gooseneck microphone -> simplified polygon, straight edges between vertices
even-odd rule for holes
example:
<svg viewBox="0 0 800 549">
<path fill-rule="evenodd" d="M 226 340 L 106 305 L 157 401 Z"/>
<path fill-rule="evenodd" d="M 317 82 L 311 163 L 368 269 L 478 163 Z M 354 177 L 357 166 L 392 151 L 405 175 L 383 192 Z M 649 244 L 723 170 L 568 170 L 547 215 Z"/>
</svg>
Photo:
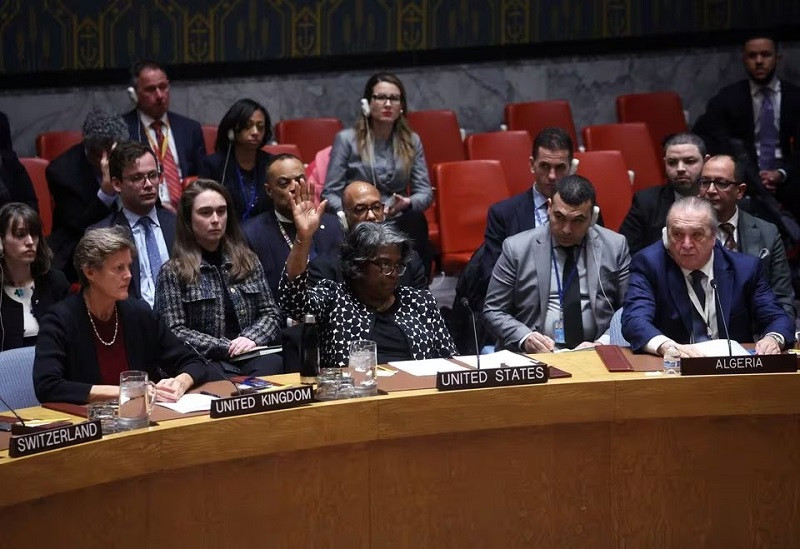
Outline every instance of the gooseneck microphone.
<svg viewBox="0 0 800 549">
<path fill-rule="evenodd" d="M 221 366 L 215 361 L 210 360 L 200 353 L 192 344 L 187 341 L 182 342 L 188 347 L 208 366 L 210 366 L 220 374 L 224 380 L 229 382 L 233 386 L 234 390 L 231 394 L 231 396 L 237 396 L 256 393 L 259 391 L 255 388 L 240 389 L 234 381 L 229 377 Z"/>
<path fill-rule="evenodd" d="M 24 421 L 22 417 L 17 413 L 15 409 L 8 404 L 2 397 L 0 397 L 0 401 L 15 417 L 24 428 L 26 426 Z"/>
<path fill-rule="evenodd" d="M 724 314 L 722 306 L 718 293 L 716 280 L 711 279 L 709 283 L 713 289 L 716 301 L 719 308 L 719 314 L 721 318 L 727 341 L 728 348 L 729 352 L 729 356 L 732 357 L 732 349 L 731 340 Z"/>
<path fill-rule="evenodd" d="M 477 336 L 477 329 L 475 316 L 474 312 L 471 307 L 469 301 L 465 296 L 460 299 L 460 303 L 469 310 L 472 324 L 473 333 L 476 356 L 477 369 L 480 369 L 480 351 L 479 344 Z"/>
</svg>

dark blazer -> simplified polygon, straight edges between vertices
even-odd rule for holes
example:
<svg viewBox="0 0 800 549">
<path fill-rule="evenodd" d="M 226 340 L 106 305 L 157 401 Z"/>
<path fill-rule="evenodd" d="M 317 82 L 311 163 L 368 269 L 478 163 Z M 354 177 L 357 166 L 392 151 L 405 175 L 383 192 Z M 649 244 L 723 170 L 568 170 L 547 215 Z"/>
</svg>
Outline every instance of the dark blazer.
<svg viewBox="0 0 800 549">
<path fill-rule="evenodd" d="M 33 315 L 39 322 L 52 305 L 65 298 L 69 292 L 69 283 L 60 271 L 52 269 L 34 279 L 35 284 L 31 302 Z M 0 304 L 0 312 L 3 321 L 0 325 L 0 337 L 3 343 L 1 351 L 22 347 L 31 344 L 23 341 L 24 326 L 23 321 L 23 309 L 21 304 L 3 294 Z"/>
<path fill-rule="evenodd" d="M 198 175 L 204 178 L 209 178 L 221 183 L 230 191 L 238 218 L 242 220 L 245 201 L 243 197 L 236 170 L 236 160 L 232 150 L 224 179 L 222 177 L 225 166 L 226 153 L 218 152 L 204 157 L 200 163 Z M 255 174 L 255 182 L 257 197 L 256 203 L 250 213 L 250 219 L 272 207 L 265 190 L 267 167 L 274 156 L 264 151 L 259 150 L 256 157 Z"/>
<path fill-rule="evenodd" d="M 7 116 L 4 112 L 0 112 L 0 150 L 13 150 L 9 121 Z"/>
<path fill-rule="evenodd" d="M 84 144 L 80 143 L 72 147 L 53 160 L 45 171 L 54 206 L 52 233 L 47 240 L 54 254 L 53 267 L 63 271 L 69 280 L 78 280 L 72 264 L 72 258 L 75 247 L 87 228 L 110 214 L 114 210 L 105 205 L 97 196 L 99 185 L 97 177 L 85 154 Z"/>
<path fill-rule="evenodd" d="M 308 282 L 310 286 L 314 286 L 321 280 L 326 279 L 340 283 L 345 282 L 341 266 L 341 254 L 338 248 L 325 255 L 316 258 L 308 262 Z M 418 253 L 412 249 L 407 269 L 398 279 L 398 286 L 407 286 L 423 290 L 428 289 L 428 282 L 422 262 Z"/>
<path fill-rule="evenodd" d="M 496 262 L 502 251 L 502 245 L 505 238 L 535 227 L 535 215 L 532 189 L 527 190 L 497 203 L 489 208 L 485 232 L 484 249 L 481 261 L 481 270 L 487 279 L 487 283 Z"/>
<path fill-rule="evenodd" d="M 623 221 L 619 231 L 627 240 L 632 255 L 654 242 L 661 240 L 662 230 L 665 225 L 668 211 L 675 201 L 675 191 L 669 183 L 658 186 L 652 187 L 636 192 L 633 197 L 631 208 Z"/>
<path fill-rule="evenodd" d="M 629 282 L 622 317 L 622 333 L 634 351 L 640 351 L 651 338 L 662 334 L 679 343 L 690 343 L 692 308 L 682 271 L 660 241 L 645 248 L 632 258 Z M 765 278 L 759 259 L 748 255 L 726 250 L 717 242 L 714 249 L 714 275 L 722 308 L 721 314 L 726 320 L 731 338 L 740 342 L 751 342 L 769 332 L 780 332 L 788 346 L 794 341 L 794 322 L 781 307 Z M 718 310 L 717 317 L 719 335 L 726 333 Z"/>
<path fill-rule="evenodd" d="M 174 137 L 176 150 L 178 155 L 178 161 L 183 178 L 198 174 L 200 163 L 206 152 L 201 125 L 196 121 L 170 111 L 167 114 L 171 132 Z M 146 130 L 142 127 L 137 110 L 133 109 L 122 116 L 128 127 L 131 140 L 149 143 Z"/>
<path fill-rule="evenodd" d="M 38 211 L 38 201 L 33 186 L 32 182 L 27 171 L 13 151 L 0 149 L 0 207 L 5 204 L 11 202 L 21 202 L 26 204 Z"/>
<path fill-rule="evenodd" d="M 161 207 L 157 207 L 156 210 L 158 219 L 168 252 L 171 258 L 175 238 L 176 224 L 176 215 Z M 133 241 L 132 229 L 129 224 L 127 219 L 122 211 L 118 210 L 86 229 L 105 228 L 111 227 L 114 225 L 121 225 L 128 229 L 130 238 Z M 131 274 L 132 276 L 129 288 L 129 297 L 137 299 L 141 298 L 140 277 L 140 268 L 138 260 L 134 259 L 131 266 Z M 136 253 L 142 253 L 141 250 Z"/>
<path fill-rule="evenodd" d="M 68 297 L 52 307 L 42 320 L 33 368 L 33 381 L 37 399 L 41 402 L 70 402 L 82 404 L 87 402 L 91 385 L 102 384 L 95 346 L 93 330 L 89 323 L 87 310 L 82 293 Z M 127 360 L 131 369 L 147 371 L 153 382 L 161 379 L 161 371 L 171 378 L 181 373 L 188 373 L 197 385 L 205 381 L 207 368 L 203 361 L 176 338 L 156 313 L 151 310 L 148 304 L 140 300 L 129 299 L 117 302 L 121 328 L 124 332 Z"/>
<path fill-rule="evenodd" d="M 278 284 L 290 251 L 288 246 L 278 226 L 278 221 L 273 210 L 269 210 L 245 222 L 242 227 L 244 235 L 249 245 L 257 255 L 262 265 L 268 285 L 274 296 L 278 297 Z M 338 249 L 339 244 L 344 237 L 338 218 L 331 214 L 323 214 L 320 229 L 314 234 L 312 252 L 316 256 L 325 255 Z M 296 232 L 293 225 L 284 225 L 288 236 L 293 242 Z"/>
</svg>

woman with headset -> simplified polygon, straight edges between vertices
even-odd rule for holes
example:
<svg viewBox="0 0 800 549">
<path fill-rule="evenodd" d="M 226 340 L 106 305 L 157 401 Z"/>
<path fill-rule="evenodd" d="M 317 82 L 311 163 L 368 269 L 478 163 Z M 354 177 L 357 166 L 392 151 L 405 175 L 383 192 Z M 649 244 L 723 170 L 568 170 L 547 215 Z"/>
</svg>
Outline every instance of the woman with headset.
<svg viewBox="0 0 800 549">
<path fill-rule="evenodd" d="M 220 182 L 230 191 L 236 216 L 241 221 L 254 217 L 266 209 L 267 199 L 264 187 L 267 168 L 273 156 L 261 149 L 272 138 L 271 121 L 266 108 L 252 99 L 239 99 L 226 113 L 219 124 L 216 145 L 214 154 L 206 156 L 200 163 L 199 177 L 210 179 Z"/>
<path fill-rule="evenodd" d="M 342 210 L 342 193 L 347 183 L 358 180 L 372 182 L 380 191 L 388 219 L 394 219 L 399 227 L 413 239 L 415 248 L 428 270 L 431 257 L 427 223 L 423 213 L 432 203 L 432 191 L 420 137 L 410 129 L 406 119 L 407 105 L 405 89 L 398 77 L 389 73 L 377 73 L 367 81 L 361 100 L 361 113 L 354 127 L 338 132 L 333 144 L 322 198 L 328 200 L 328 209 L 334 212 Z"/>
<path fill-rule="evenodd" d="M 0 293 L 0 351 L 34 345 L 39 332 L 39 320 L 51 305 L 66 297 L 70 285 L 61 271 L 50 269 L 52 254 L 43 235 L 41 219 L 36 211 L 26 204 L 12 202 L 0 208 L 0 272 L 3 287 Z"/>
</svg>

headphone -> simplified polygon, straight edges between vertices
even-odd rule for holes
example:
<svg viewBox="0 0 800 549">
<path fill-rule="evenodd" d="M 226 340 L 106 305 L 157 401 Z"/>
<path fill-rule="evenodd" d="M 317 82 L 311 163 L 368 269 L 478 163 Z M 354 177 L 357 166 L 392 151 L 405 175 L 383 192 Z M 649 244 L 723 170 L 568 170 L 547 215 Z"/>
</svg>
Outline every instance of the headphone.
<svg viewBox="0 0 800 549">
<path fill-rule="evenodd" d="M 591 217 L 590 226 L 595 226 L 598 220 L 600 214 L 600 210 L 599 206 L 595 205 L 592 209 Z"/>
<path fill-rule="evenodd" d="M 669 242 L 668 237 L 667 228 L 666 226 L 662 228 L 662 243 L 664 247 L 668 252 L 669 250 Z"/>
<path fill-rule="evenodd" d="M 343 230 L 343 232 L 347 233 L 349 231 L 349 227 L 346 216 L 345 212 L 341 210 L 340 210 L 336 212 L 336 214 L 339 220 L 339 222 Z"/>
<path fill-rule="evenodd" d="M 132 86 L 128 86 L 130 87 L 126 88 L 127 95 L 130 100 L 134 105 L 134 106 L 138 104 L 138 96 L 134 87 Z"/>
<path fill-rule="evenodd" d="M 369 102 L 366 98 L 362 98 L 360 101 L 361 112 L 365 118 L 368 118 L 370 114 Z"/>
</svg>

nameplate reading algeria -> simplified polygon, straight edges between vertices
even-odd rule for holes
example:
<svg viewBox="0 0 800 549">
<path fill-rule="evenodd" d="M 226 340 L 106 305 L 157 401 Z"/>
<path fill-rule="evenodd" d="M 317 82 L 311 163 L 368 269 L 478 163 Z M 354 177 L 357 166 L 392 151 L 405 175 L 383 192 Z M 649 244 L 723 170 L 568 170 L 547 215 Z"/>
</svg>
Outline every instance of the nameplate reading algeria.
<svg viewBox="0 0 800 549">
<path fill-rule="evenodd" d="M 31 455 L 64 447 L 72 446 L 95 440 L 101 439 L 102 433 L 99 420 L 94 420 L 73 425 L 40 431 L 30 434 L 10 437 L 9 456 L 14 458 Z"/>
<path fill-rule="evenodd" d="M 313 401 L 313 392 L 311 387 L 292 387 L 280 390 L 253 394 L 239 395 L 227 398 L 212 400 L 210 414 L 210 418 L 219 418 L 243 415 L 259 412 L 289 408 L 307 404 Z"/>
<path fill-rule="evenodd" d="M 790 354 L 781 355 L 757 355 L 725 357 L 707 357 L 685 358 L 681 359 L 681 375 L 712 375 L 793 372 L 797 371 L 797 356 Z"/>
<path fill-rule="evenodd" d="M 524 385 L 546 383 L 549 378 L 549 367 L 543 363 L 529 366 L 506 367 L 474 370 L 447 372 L 438 372 L 436 378 L 436 388 L 441 391 Z"/>
</svg>

